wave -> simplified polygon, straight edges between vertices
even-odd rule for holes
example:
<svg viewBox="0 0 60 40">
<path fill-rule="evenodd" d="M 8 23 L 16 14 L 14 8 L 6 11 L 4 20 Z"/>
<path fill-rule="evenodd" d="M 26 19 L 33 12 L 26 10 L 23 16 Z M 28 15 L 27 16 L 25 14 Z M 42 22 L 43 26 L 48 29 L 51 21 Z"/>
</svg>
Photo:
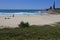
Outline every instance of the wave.
<svg viewBox="0 0 60 40">
<path fill-rule="evenodd" d="M 22 12 L 10 13 L 5 13 L 7 12 L 3 13 L 5 12 L 0 12 L 0 16 L 5 16 L 16 15 L 38 15 L 45 14 L 40 12 L 42 11 L 37 11 L 39 12 Z"/>
</svg>

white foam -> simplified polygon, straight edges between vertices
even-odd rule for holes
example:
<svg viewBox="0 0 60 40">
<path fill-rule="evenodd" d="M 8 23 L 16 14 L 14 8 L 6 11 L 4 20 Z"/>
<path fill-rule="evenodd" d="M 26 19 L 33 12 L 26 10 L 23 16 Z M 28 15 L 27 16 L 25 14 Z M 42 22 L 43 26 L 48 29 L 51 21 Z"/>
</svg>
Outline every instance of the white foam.
<svg viewBox="0 0 60 40">
<path fill-rule="evenodd" d="M 0 16 L 4 16 L 15 15 L 38 15 L 45 14 L 47 13 L 42 13 L 39 11 L 37 12 L 22 12 L 10 13 L 1 13 L 0 11 Z"/>
</svg>

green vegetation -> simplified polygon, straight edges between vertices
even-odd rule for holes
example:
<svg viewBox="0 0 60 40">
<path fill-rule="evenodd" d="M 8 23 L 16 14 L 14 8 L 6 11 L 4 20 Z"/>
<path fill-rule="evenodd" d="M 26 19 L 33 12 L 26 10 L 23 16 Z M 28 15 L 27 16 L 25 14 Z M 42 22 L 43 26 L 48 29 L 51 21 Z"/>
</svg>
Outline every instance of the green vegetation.
<svg viewBox="0 0 60 40">
<path fill-rule="evenodd" d="M 55 8 L 53 11 L 60 14 L 60 8 Z M 52 7 L 48 8 L 50 9 L 46 9 L 46 11 L 52 10 Z"/>
<path fill-rule="evenodd" d="M 56 8 L 55 11 L 56 12 L 60 13 L 60 8 Z"/>
<path fill-rule="evenodd" d="M 22 28 L 29 27 L 29 23 L 28 22 L 24 23 L 23 20 L 18 26 Z"/>
<path fill-rule="evenodd" d="M 59 39 L 60 40 L 60 22 L 57 23 L 53 25 L 55 26 L 47 25 L 40 26 L 36 25 L 32 25 L 29 27 L 21 28 L 21 27 L 13 29 L 8 28 L 7 30 L 7 28 L 1 29 L 0 30 L 0 40 L 58 40 Z"/>
</svg>

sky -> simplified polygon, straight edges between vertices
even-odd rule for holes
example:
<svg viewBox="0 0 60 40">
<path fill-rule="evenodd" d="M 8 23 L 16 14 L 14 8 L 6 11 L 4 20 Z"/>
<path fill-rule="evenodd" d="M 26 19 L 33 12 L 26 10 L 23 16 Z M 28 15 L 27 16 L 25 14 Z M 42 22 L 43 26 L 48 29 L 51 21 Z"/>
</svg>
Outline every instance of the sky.
<svg viewBox="0 0 60 40">
<path fill-rule="evenodd" d="M 48 8 L 53 5 L 53 2 L 55 1 L 56 5 L 56 8 L 60 8 L 60 0 L 5 0 L 0 0 L 0 9 L 44 9 Z"/>
</svg>

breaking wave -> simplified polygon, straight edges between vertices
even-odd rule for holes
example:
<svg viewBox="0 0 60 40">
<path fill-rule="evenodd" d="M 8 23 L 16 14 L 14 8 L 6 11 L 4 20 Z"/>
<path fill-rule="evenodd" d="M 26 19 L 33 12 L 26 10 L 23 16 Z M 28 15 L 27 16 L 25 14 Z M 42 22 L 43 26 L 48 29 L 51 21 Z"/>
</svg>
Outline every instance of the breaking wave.
<svg viewBox="0 0 60 40">
<path fill-rule="evenodd" d="M 42 11 L 38 11 L 36 12 L 11 12 L 13 13 L 5 12 L 0 12 L 0 16 L 6 16 L 17 15 L 36 15 L 47 14 L 45 13 L 40 12 Z"/>
</svg>

